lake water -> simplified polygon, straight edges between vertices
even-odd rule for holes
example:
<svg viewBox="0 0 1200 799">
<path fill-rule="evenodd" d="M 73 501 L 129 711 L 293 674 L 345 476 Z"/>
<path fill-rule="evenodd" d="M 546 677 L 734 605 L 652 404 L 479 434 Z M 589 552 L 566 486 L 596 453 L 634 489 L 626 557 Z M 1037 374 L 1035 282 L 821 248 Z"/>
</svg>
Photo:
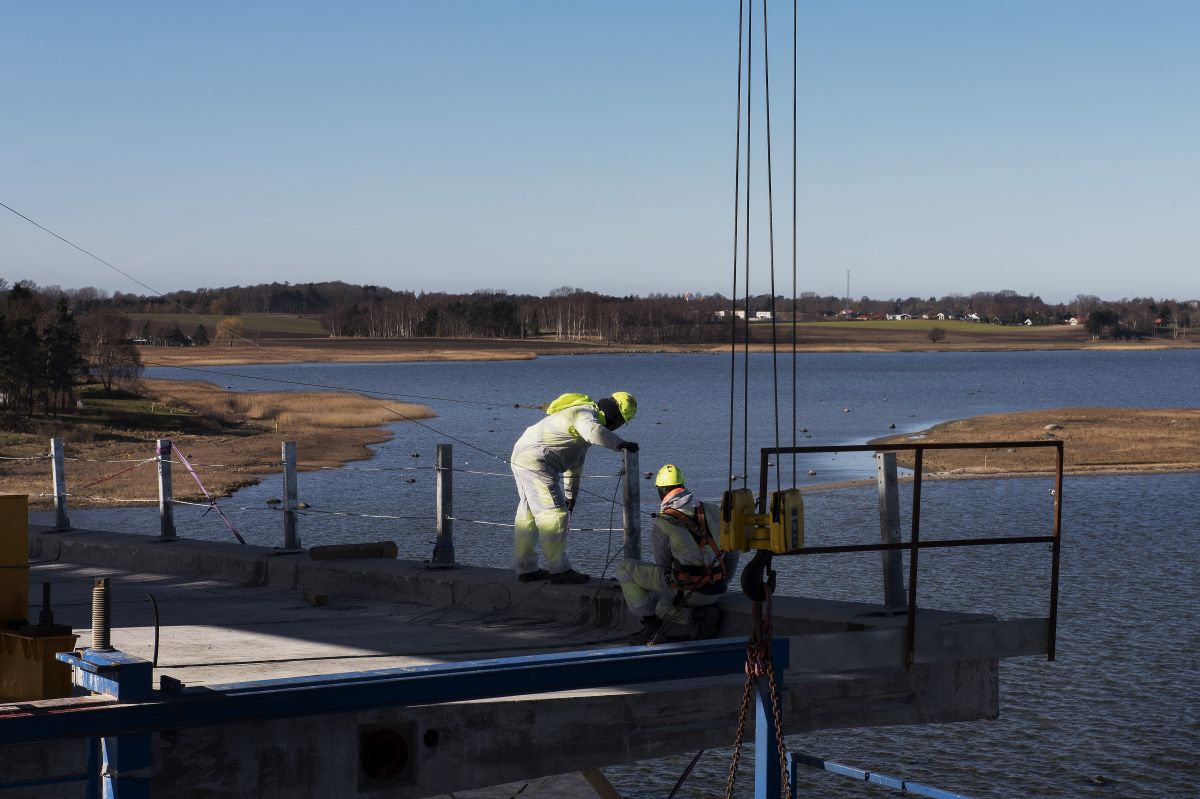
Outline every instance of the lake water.
<svg viewBox="0 0 1200 799">
<path fill-rule="evenodd" d="M 1064 542 L 1057 662 L 1025 657 L 1001 664 L 1001 719 L 991 722 L 826 732 L 788 738 L 791 747 L 845 763 L 979 797 L 1042 796 L 1081 797 L 1196 796 L 1200 739 L 1200 621 L 1200 536 L 1196 522 L 1200 475 L 1067 477 L 1063 489 Z M 391 538 L 404 556 L 429 557 L 433 538 L 433 461 L 436 444 L 455 439 L 455 537 L 459 561 L 507 567 L 511 554 L 510 524 L 515 495 L 505 459 L 519 433 L 540 414 L 512 404 L 542 404 L 563 391 L 631 390 L 639 397 L 640 415 L 620 433 L 640 443 L 643 471 L 674 461 L 703 496 L 717 496 L 729 475 L 729 355 L 560 356 L 506 363 L 357 364 L 225 367 L 220 382 L 240 391 L 278 389 L 253 377 L 308 381 L 353 389 L 472 400 L 484 405 L 428 400 L 439 416 L 422 426 L 402 422 L 370 461 L 300 475 L 300 497 L 314 509 L 299 522 L 305 545 Z M 798 360 L 798 444 L 851 444 L 894 432 L 915 431 L 941 421 L 995 412 L 1074 406 L 1195 407 L 1200 391 L 1200 350 L 1185 351 L 848 354 L 804 354 Z M 921 604 L 1014 617 L 1046 614 L 1049 564 L 1046 546 L 931 551 L 921 559 Z M 922 500 L 922 536 L 1044 534 L 1051 530 L 1051 477 L 926 483 Z M 878 602 L 878 555 L 835 555 L 780 563 L 780 593 Z M 870 542 L 878 538 L 878 512 L 874 487 L 815 493 L 805 497 L 809 543 Z M 591 528 L 620 527 L 617 455 L 594 447 L 574 525 Z M 280 495 L 280 478 L 270 477 L 223 503 L 251 543 L 278 545 L 283 521 L 264 501 Z M 775 443 L 771 357 L 750 357 L 749 485 L 757 486 L 757 448 Z M 612 770 L 613 781 L 634 795 L 666 795 L 687 757 Z M 801 485 L 875 476 L 870 457 L 820 455 L 796 462 Z M 578 532 L 569 545 L 576 568 L 599 575 L 620 545 L 620 533 Z M 72 524 L 157 534 L 156 510 L 72 511 Z M 721 796 L 728 751 L 708 753 L 680 796 Z M 800 794 L 839 797 L 882 795 L 881 790 L 830 775 L 805 775 Z M 220 520 L 183 506 L 175 513 L 183 537 L 231 540 Z M 779 360 L 780 443 L 792 441 L 790 353 Z M 735 474 L 742 474 L 742 387 L 737 387 Z M 155 368 L 147 376 L 195 379 L 195 373 Z M 642 480 L 644 510 L 652 510 L 652 483 Z M 402 518 L 377 520 L 337 512 Z M 902 514 L 912 506 L 903 487 Z"/>
</svg>

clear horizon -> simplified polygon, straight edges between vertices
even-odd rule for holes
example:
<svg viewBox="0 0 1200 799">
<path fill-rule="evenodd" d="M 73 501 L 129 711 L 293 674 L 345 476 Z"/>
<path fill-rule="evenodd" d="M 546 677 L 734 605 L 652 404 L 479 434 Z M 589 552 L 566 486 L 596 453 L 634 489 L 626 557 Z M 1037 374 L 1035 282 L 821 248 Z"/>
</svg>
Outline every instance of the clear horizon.
<svg viewBox="0 0 1200 799">
<path fill-rule="evenodd" d="M 284 6 L 24 5 L 8 8 L 0 58 L 9 78 L 0 89 L 7 120 L 0 200 L 160 291 L 332 279 L 418 291 L 466 292 L 487 288 L 542 295 L 566 285 L 613 295 L 731 291 L 738 3 L 583 4 L 447 2 L 435 5 L 379 2 L 334 8 L 305 2 Z M 1200 109 L 1193 99 L 1200 68 L 1200 4 L 1176 0 L 1131 4 L 1110 0 L 968 4 L 929 0 L 910 4 L 803 4 L 799 22 L 798 291 L 843 297 L 849 267 L 852 297 L 899 298 L 1009 290 L 1061 304 L 1082 293 L 1108 300 L 1136 297 L 1199 299 Z M 0 277 L 143 294 L 144 289 L 0 208 Z M 775 200 L 776 294 L 791 295 L 791 3 L 770 2 L 771 101 Z M 769 294 L 761 41 L 755 40 L 752 294 Z"/>
</svg>

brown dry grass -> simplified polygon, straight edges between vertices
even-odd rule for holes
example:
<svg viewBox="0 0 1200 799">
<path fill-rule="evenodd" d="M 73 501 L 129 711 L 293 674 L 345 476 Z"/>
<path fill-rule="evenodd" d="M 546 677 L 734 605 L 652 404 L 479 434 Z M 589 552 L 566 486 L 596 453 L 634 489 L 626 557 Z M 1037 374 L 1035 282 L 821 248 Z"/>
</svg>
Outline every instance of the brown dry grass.
<svg viewBox="0 0 1200 799">
<path fill-rule="evenodd" d="M 64 438 L 69 505 L 76 507 L 122 505 L 157 501 L 156 465 L 152 462 L 157 438 L 169 438 L 195 468 L 208 491 L 218 498 L 280 469 L 281 441 L 295 441 L 301 470 L 339 467 L 350 461 L 371 458 L 369 445 L 386 441 L 392 434 L 382 426 L 407 418 L 429 418 L 435 414 L 424 406 L 406 403 L 381 402 L 359 396 L 330 392 L 249 394 L 226 392 L 209 383 L 147 380 L 137 427 L 64 420 L 47 426 L 41 435 L 8 435 L 0 446 L 0 455 L 11 457 L 43 457 L 49 435 Z M 53 505 L 50 461 L 43 459 L 0 462 L 0 493 L 28 493 L 32 508 Z M 202 492 L 180 462 L 172 465 L 175 498 L 187 501 L 202 501 Z"/>
<path fill-rule="evenodd" d="M 1058 439 L 1064 443 L 1064 468 L 1069 473 L 1119 473 L 1200 471 L 1200 409 L 1065 408 L 983 416 L 941 424 L 925 431 L 923 441 L 932 443 L 1041 440 Z M 993 448 L 977 450 L 925 451 L 925 471 L 928 476 L 985 476 L 1053 472 L 1055 458 L 1052 449 Z M 872 443 L 903 443 L 912 440 L 909 436 L 893 436 Z M 900 464 L 912 466 L 912 455 L 899 453 Z"/>
<path fill-rule="evenodd" d="M 262 423 L 277 432 L 302 433 L 308 430 L 330 430 L 372 427 L 413 418 L 428 418 L 434 414 L 427 408 L 416 404 L 381 401 L 351 394 L 335 393 L 258 392 L 246 393 L 216 390 L 212 384 L 199 381 L 146 380 L 146 393 L 157 401 L 213 419 L 226 426 L 255 422 Z"/>
</svg>

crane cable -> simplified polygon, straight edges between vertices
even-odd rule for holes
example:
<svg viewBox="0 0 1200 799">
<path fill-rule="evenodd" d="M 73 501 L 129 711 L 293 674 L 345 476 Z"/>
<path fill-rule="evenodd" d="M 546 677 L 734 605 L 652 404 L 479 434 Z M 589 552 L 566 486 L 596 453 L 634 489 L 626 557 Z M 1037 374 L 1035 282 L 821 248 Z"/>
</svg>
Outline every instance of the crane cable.
<svg viewBox="0 0 1200 799">
<path fill-rule="evenodd" d="M 753 602 L 754 627 L 747 641 L 746 681 L 738 713 L 736 735 L 726 783 L 726 798 L 733 799 L 750 703 L 760 681 L 767 682 L 770 708 L 764 709 L 773 716 L 774 742 L 778 761 L 780 785 L 786 798 L 792 799 L 793 791 L 786 763 L 786 748 L 783 736 L 780 693 L 771 650 L 772 626 L 772 595 L 775 589 L 776 573 L 771 567 L 772 551 L 760 548 L 742 573 L 742 590 Z M 773 207 L 773 171 L 771 142 L 769 40 L 767 0 L 762 0 L 762 21 L 767 167 L 768 234 L 769 253 L 774 437 L 777 456 L 780 445 L 776 306 Z M 752 18 L 753 4 L 751 0 L 748 22 L 746 75 L 746 144 L 745 279 L 745 331 L 743 343 L 744 380 L 743 435 L 743 488 L 748 474 L 749 406 L 749 356 L 750 286 L 749 281 L 751 201 L 751 107 L 754 28 Z M 796 397 L 795 343 L 796 229 L 796 95 L 797 1 L 793 0 L 793 375 L 793 443 L 795 439 Z M 739 7 L 739 140 L 742 51 L 742 3 Z M 733 378 L 731 374 L 730 428 L 734 427 Z M 782 467 L 776 466 L 776 488 L 780 491 Z M 757 746 L 769 746 L 760 729 Z M 736 214 L 735 210 L 735 242 L 734 283 L 736 291 Z M 731 354 L 736 351 L 736 334 L 731 339 Z M 793 454 L 793 485 L 795 481 L 795 460 Z"/>
</svg>

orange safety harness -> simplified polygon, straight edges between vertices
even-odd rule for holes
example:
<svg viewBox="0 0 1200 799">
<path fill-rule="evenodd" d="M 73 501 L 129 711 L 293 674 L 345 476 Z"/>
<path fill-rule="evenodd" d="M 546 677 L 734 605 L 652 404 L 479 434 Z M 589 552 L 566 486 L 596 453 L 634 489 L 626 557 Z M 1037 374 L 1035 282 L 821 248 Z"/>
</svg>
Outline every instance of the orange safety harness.
<svg viewBox="0 0 1200 799">
<path fill-rule="evenodd" d="M 690 592 L 695 591 L 706 594 L 721 594 L 725 592 L 727 578 L 724 555 L 709 532 L 702 504 L 697 504 L 694 516 L 674 508 L 663 508 L 660 514 L 673 520 L 689 531 L 700 548 L 703 556 L 706 548 L 712 553 L 711 557 L 706 556 L 703 565 L 689 565 L 673 563 L 668 579 L 673 587 L 682 592 Z"/>
</svg>

